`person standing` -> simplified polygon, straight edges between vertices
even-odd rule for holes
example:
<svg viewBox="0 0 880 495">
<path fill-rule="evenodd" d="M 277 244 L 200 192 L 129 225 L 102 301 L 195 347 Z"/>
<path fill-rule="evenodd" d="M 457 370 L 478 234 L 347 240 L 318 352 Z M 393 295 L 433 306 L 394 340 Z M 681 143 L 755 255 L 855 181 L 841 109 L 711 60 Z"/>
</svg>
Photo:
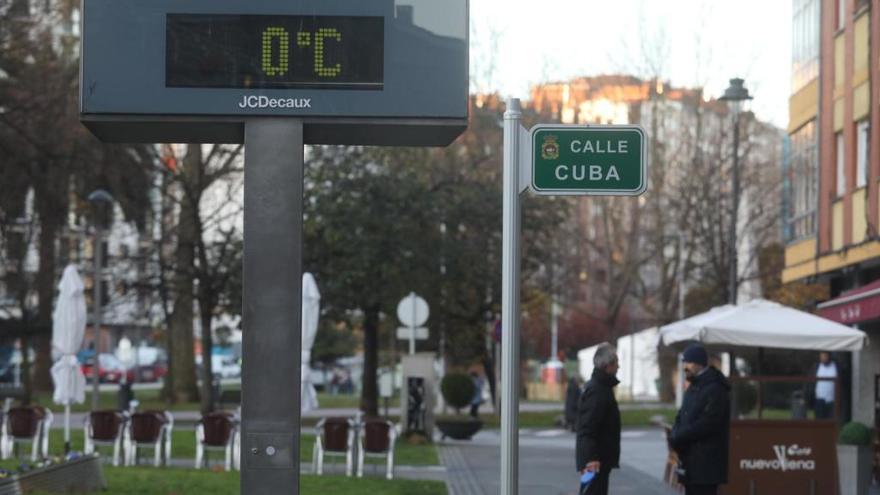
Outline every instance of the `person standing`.
<svg viewBox="0 0 880 495">
<path fill-rule="evenodd" d="M 714 367 L 708 365 L 708 354 L 701 344 L 692 344 L 685 349 L 682 359 L 686 378 L 689 382 L 681 408 L 676 416 L 671 435 L 672 446 L 678 454 L 680 462 L 678 472 L 679 480 L 685 487 L 685 495 L 717 495 L 719 485 L 727 483 L 730 412 L 730 385 L 722 373 Z"/>
<path fill-rule="evenodd" d="M 838 376 L 838 370 L 836 362 L 832 359 L 830 353 L 822 351 L 819 355 L 819 361 L 815 375 L 818 378 L 824 378 L 827 380 L 817 380 L 815 387 L 815 399 L 814 410 L 816 419 L 828 419 L 833 418 L 835 407 L 835 380 Z"/>
<path fill-rule="evenodd" d="M 479 408 L 482 402 L 483 382 L 478 373 L 472 371 L 470 374 L 474 388 L 474 394 L 472 397 L 470 406 L 470 415 L 475 418 L 479 418 Z"/>
<path fill-rule="evenodd" d="M 597 349 L 593 359 L 594 368 L 591 378 L 586 384 L 578 402 L 576 446 L 576 468 L 580 476 L 589 471 L 594 473 L 595 477 L 583 493 L 587 495 L 607 495 L 609 486 L 611 469 L 619 467 L 621 431 L 621 422 L 619 409 L 614 393 L 614 388 L 619 382 L 616 377 L 619 367 L 616 349 L 611 344 L 603 343 Z"/>
<path fill-rule="evenodd" d="M 573 432 L 575 431 L 576 422 L 578 410 L 578 404 L 581 392 L 579 383 L 576 377 L 572 377 L 569 381 L 566 392 L 565 409 L 564 416 L 565 428 Z"/>
</svg>

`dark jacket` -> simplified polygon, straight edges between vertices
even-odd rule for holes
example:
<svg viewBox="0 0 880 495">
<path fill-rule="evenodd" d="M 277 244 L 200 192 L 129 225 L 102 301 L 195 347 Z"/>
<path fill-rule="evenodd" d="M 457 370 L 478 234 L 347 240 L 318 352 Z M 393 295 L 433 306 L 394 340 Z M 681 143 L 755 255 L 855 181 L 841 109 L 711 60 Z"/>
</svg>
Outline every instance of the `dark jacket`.
<svg viewBox="0 0 880 495">
<path fill-rule="evenodd" d="M 582 471 L 589 462 L 600 461 L 602 470 L 619 467 L 621 430 L 620 413 L 613 389 L 619 382 L 615 377 L 599 369 L 594 369 L 591 379 L 587 383 L 579 399 L 578 408 L 576 446 L 576 471 Z"/>
<path fill-rule="evenodd" d="M 730 412 L 730 385 L 722 373 L 713 367 L 708 367 L 705 372 L 691 379 L 691 383 L 684 396 L 682 405 L 676 417 L 671 437 L 673 446 L 677 452 L 685 472 L 683 482 L 687 484 L 725 484 L 728 479 L 728 459 Z"/>
</svg>

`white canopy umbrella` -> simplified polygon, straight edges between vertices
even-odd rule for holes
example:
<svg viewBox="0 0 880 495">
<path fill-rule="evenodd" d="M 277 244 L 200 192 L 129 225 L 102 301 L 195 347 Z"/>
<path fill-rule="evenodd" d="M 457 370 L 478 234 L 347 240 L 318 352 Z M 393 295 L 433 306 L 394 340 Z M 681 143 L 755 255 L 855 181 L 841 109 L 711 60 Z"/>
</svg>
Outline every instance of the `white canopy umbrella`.
<svg viewBox="0 0 880 495">
<path fill-rule="evenodd" d="M 661 327 L 659 340 L 666 345 L 686 341 L 699 341 L 706 344 L 826 351 L 856 351 L 862 349 L 868 339 L 865 333 L 830 320 L 767 300 L 757 299 L 737 306 L 727 305 L 717 307 L 705 313 Z"/>
<path fill-rule="evenodd" d="M 84 286 L 75 266 L 71 264 L 66 267 L 59 285 L 60 292 L 53 316 L 53 327 L 52 346 L 61 356 L 50 369 L 55 386 L 53 397 L 55 403 L 64 405 L 65 411 L 64 431 L 65 449 L 69 451 L 70 439 L 70 406 L 72 402 L 83 403 L 85 398 L 85 379 L 76 356 L 83 342 L 86 322 L 86 305 L 84 295 Z"/>
<path fill-rule="evenodd" d="M 314 278 L 310 272 L 303 273 L 302 286 L 302 340 L 301 383 L 301 411 L 305 412 L 319 407 L 315 388 L 311 381 L 310 372 L 310 361 L 311 353 L 318 327 L 320 312 L 320 295 Z"/>
</svg>

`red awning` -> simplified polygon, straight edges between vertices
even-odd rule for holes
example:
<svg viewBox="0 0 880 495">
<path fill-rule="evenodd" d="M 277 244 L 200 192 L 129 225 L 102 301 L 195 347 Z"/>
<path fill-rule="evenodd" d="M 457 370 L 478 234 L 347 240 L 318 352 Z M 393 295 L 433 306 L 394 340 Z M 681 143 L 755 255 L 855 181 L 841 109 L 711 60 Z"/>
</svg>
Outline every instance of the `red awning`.
<svg viewBox="0 0 880 495">
<path fill-rule="evenodd" d="M 846 291 L 836 298 L 825 302 L 818 305 L 818 314 L 825 318 L 845 324 L 854 324 L 880 318 L 880 279 L 862 287 Z"/>
</svg>

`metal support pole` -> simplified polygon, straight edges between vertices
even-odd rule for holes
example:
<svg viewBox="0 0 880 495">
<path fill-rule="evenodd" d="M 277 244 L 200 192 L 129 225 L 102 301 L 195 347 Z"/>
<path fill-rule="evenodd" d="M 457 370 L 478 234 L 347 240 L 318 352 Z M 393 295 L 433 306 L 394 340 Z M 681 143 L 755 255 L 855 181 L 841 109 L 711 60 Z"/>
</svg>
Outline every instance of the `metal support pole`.
<svg viewBox="0 0 880 495">
<path fill-rule="evenodd" d="M 733 143 L 732 203 L 731 212 L 731 222 L 729 234 L 729 247 L 730 251 L 729 258 L 729 303 L 735 305 L 737 302 L 738 280 L 737 241 L 738 214 L 740 190 L 739 163 L 738 151 L 739 143 L 739 112 L 734 118 Z"/>
<path fill-rule="evenodd" d="M 299 460 L 302 265 L 303 149 L 303 125 L 299 120 L 265 118 L 245 122 L 245 145 L 243 307 L 241 480 L 240 492 L 249 495 L 299 494 Z"/>
<path fill-rule="evenodd" d="M 507 109 L 504 115 L 503 185 L 503 244 L 502 277 L 502 354 L 501 477 L 500 483 L 502 495 L 516 495 L 518 491 L 518 419 L 519 385 L 520 296 L 519 289 L 520 265 L 520 209 L 519 186 L 521 135 L 520 130 L 521 108 L 519 99 L 512 98 L 507 100 Z"/>
<path fill-rule="evenodd" d="M 551 351 L 550 360 L 552 361 L 557 359 L 558 353 L 558 319 L 561 309 L 556 297 L 552 297 L 551 310 Z"/>
<path fill-rule="evenodd" d="M 94 360 L 92 374 L 93 382 L 92 405 L 92 411 L 97 411 L 99 408 L 99 385 L 100 351 L 101 308 L 102 304 L 101 297 L 101 277 L 103 258 L 102 247 L 103 229 L 100 224 L 103 219 L 99 218 L 95 225 L 94 256 L 93 309 Z"/>
</svg>

